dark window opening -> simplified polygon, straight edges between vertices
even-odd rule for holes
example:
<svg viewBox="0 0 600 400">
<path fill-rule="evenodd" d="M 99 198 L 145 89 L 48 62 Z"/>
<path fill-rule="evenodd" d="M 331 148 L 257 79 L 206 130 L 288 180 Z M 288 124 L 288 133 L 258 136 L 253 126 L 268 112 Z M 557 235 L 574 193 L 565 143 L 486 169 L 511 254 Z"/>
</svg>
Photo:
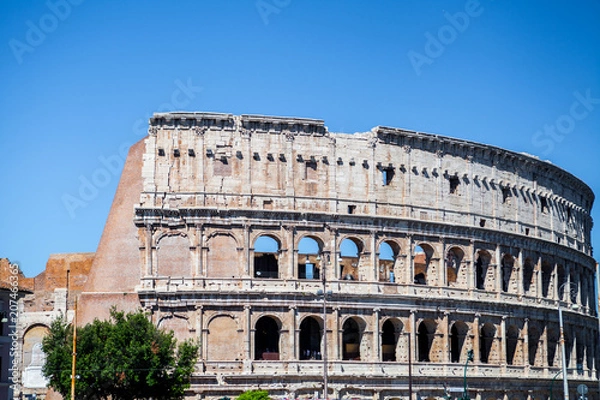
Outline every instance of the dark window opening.
<svg viewBox="0 0 600 400">
<path fill-rule="evenodd" d="M 276 321 L 269 317 L 262 317 L 256 322 L 255 337 L 255 360 L 279 360 L 279 328 Z"/>
<path fill-rule="evenodd" d="M 395 173 L 394 168 L 391 167 L 381 168 L 382 173 L 383 183 L 384 187 L 390 184 L 393 178 Z"/>
<path fill-rule="evenodd" d="M 356 321 L 349 319 L 344 322 L 343 327 L 343 331 L 342 335 L 343 341 L 343 360 L 360 360 L 360 345 L 361 337 L 359 327 Z"/>
<path fill-rule="evenodd" d="M 482 327 L 480 337 L 480 363 L 490 363 L 490 357 L 493 343 L 495 334 L 495 327 L 491 324 L 487 323 Z"/>
<path fill-rule="evenodd" d="M 503 203 L 507 203 L 510 204 L 512 195 L 512 192 L 510 188 L 508 187 L 503 187 L 502 189 L 502 193 Z"/>
<path fill-rule="evenodd" d="M 301 360 L 317 359 L 321 359 L 321 328 L 318 322 L 313 317 L 305 318 L 300 325 L 300 349 L 299 356 Z"/>
<path fill-rule="evenodd" d="M 254 262 L 255 277 L 260 278 L 278 278 L 278 263 L 276 255 L 271 253 L 255 253 Z"/>
<path fill-rule="evenodd" d="M 395 327 L 391 321 L 387 320 L 383 325 L 382 330 L 382 361 L 396 361 L 396 356 L 395 352 L 396 344 L 396 338 Z"/>
<path fill-rule="evenodd" d="M 418 353 L 417 357 L 418 361 L 425 362 L 431 362 L 430 354 L 432 347 L 436 326 L 434 322 L 428 321 L 424 321 L 419 325 L 418 332 Z"/>
<path fill-rule="evenodd" d="M 529 235 L 530 229 L 529 228 L 525 228 L 525 234 L 528 235 Z"/>
<path fill-rule="evenodd" d="M 569 207 L 566 208 L 567 216 L 567 221 L 570 222 L 571 222 L 572 217 L 571 208 Z"/>
<path fill-rule="evenodd" d="M 158 150 L 158 155 L 160 156 L 164 156 L 165 154 L 165 153 L 164 149 L 160 148 Z"/>
<path fill-rule="evenodd" d="M 533 279 L 534 271 L 534 266 L 531 260 L 527 259 L 524 266 L 523 273 L 523 289 L 526 294 L 531 288 Z"/>
<path fill-rule="evenodd" d="M 506 361 L 508 365 L 513 365 L 515 361 L 514 359 L 515 357 L 518 341 L 518 329 L 514 326 L 510 326 L 507 331 L 506 340 Z"/>
<path fill-rule="evenodd" d="M 485 219 L 480 219 L 479 223 L 480 227 L 485 227 L 486 221 Z"/>
<path fill-rule="evenodd" d="M 354 214 L 354 213 L 356 209 L 356 205 L 348 205 L 347 210 L 349 215 L 350 214 Z"/>
<path fill-rule="evenodd" d="M 549 210 L 548 203 L 547 199 L 544 197 L 540 197 L 540 200 L 541 212 L 545 214 L 548 213 Z"/>
<path fill-rule="evenodd" d="M 456 363 L 460 362 L 461 355 L 466 338 L 468 329 L 467 325 L 461 322 L 457 322 L 451 327 L 450 338 L 450 344 L 451 362 Z"/>
<path fill-rule="evenodd" d="M 449 179 L 450 189 L 450 194 L 458 194 L 458 188 L 460 184 L 460 180 L 459 180 L 458 176 L 452 176 L 447 179 Z"/>
<path fill-rule="evenodd" d="M 192 157 L 195 157 L 195 153 L 194 149 L 188 149 L 188 155 Z"/>
<path fill-rule="evenodd" d="M 180 150 L 178 149 L 174 149 L 174 157 L 180 157 Z"/>
</svg>

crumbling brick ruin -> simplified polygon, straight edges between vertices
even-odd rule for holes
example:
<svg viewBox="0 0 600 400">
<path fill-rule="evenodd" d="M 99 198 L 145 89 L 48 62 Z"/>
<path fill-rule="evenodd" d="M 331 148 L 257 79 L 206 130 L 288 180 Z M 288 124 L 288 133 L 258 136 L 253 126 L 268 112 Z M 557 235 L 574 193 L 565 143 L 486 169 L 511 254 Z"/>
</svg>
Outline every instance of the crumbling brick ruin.
<svg viewBox="0 0 600 400">
<path fill-rule="evenodd" d="M 590 398 L 598 398 L 599 334 L 594 282 L 597 266 L 592 256 L 590 211 L 595 197 L 589 187 L 568 172 L 534 157 L 464 140 L 379 126 L 366 133 L 344 134 L 329 132 L 322 120 L 209 113 L 160 113 L 151 117 L 148 137 L 131 148 L 107 223 L 80 297 L 82 323 L 107 316 L 111 304 L 126 310 L 144 308 L 158 326 L 175 331 L 178 338 L 199 338 L 201 354 L 189 393 L 189 399 L 232 397 L 248 389 L 267 389 L 273 398 L 311 398 L 323 392 L 325 365 L 330 398 L 389 399 L 425 398 L 443 399 L 445 384 L 452 396 L 461 396 L 467 351 L 473 350 L 474 358 L 467 370 L 470 397 L 476 399 L 547 399 L 552 381 L 562 366 L 557 305 L 563 307 L 568 375 L 573 396 L 578 383 L 588 384 Z M 555 396 L 563 391 L 558 382 L 553 386 Z"/>
</svg>

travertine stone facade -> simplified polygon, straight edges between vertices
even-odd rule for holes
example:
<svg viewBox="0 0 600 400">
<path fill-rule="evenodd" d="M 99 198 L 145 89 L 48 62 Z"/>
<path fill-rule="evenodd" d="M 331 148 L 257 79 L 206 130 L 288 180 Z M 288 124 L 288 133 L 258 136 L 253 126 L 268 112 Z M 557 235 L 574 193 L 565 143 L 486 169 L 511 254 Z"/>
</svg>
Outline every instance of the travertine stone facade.
<svg viewBox="0 0 600 400">
<path fill-rule="evenodd" d="M 247 389 L 267 389 L 273 397 L 306 398 L 322 393 L 325 367 L 330 397 L 372 399 L 427 398 L 443 399 L 445 384 L 453 396 L 460 396 L 468 349 L 475 352 L 467 372 L 471 399 L 545 399 L 561 364 L 557 306 L 562 305 L 565 320 L 566 356 L 572 393 L 580 382 L 589 385 L 591 397 L 598 397 L 599 334 L 594 282 L 597 271 L 590 244 L 591 208 L 595 197 L 587 185 L 566 171 L 532 156 L 457 139 L 385 127 L 353 135 L 328 132 L 322 120 L 208 113 L 157 113 L 150 120 L 149 137 L 132 148 L 81 301 L 83 322 L 105 314 L 112 303 L 130 309 L 140 306 L 149 311 L 155 324 L 175 331 L 178 338 L 198 338 L 203 347 L 188 398 L 232 397 Z M 554 394 L 562 393 L 562 385 L 554 384 Z"/>
</svg>

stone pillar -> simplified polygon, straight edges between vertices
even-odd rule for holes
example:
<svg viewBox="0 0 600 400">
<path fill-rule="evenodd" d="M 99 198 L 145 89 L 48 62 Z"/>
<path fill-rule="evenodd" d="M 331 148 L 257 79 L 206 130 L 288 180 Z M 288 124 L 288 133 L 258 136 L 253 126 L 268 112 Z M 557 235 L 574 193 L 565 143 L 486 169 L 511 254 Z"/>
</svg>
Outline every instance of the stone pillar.
<svg viewBox="0 0 600 400">
<path fill-rule="evenodd" d="M 338 258 L 340 257 L 341 253 L 338 247 L 337 238 L 338 240 L 338 233 L 336 229 L 330 228 L 330 239 L 331 253 L 330 251 L 331 259 L 330 258 L 331 264 L 327 265 L 328 269 L 327 274 L 327 278 L 329 281 L 334 280 L 341 278 L 341 274 L 339 269 L 339 265 Z"/>
<path fill-rule="evenodd" d="M 247 360 L 252 360 L 252 333 L 253 333 L 251 317 L 251 305 L 244 305 L 244 313 L 246 324 L 246 331 L 244 347 L 244 358 Z"/>
<path fill-rule="evenodd" d="M 342 356 L 341 352 L 340 352 L 343 341 L 341 335 L 343 334 L 340 330 L 340 317 L 339 313 L 340 309 L 339 307 L 333 307 L 332 311 L 333 315 L 334 324 L 333 331 L 333 337 L 334 341 L 335 351 L 334 355 L 336 360 L 341 360 Z M 327 353 L 330 354 L 330 352 Z"/>
<path fill-rule="evenodd" d="M 204 311 L 202 305 L 198 305 L 194 308 L 196 308 L 196 313 L 197 317 L 196 322 L 196 332 L 198 332 L 198 338 L 201 352 L 200 358 L 205 359 L 206 349 L 205 350 L 207 342 L 205 336 L 205 332 L 203 328 L 204 318 Z"/>
<path fill-rule="evenodd" d="M 297 323 L 297 307 L 294 305 L 289 306 L 288 316 L 291 326 L 289 338 L 288 343 L 292 350 L 293 351 L 289 352 L 291 359 L 295 360 L 299 359 L 298 349 L 297 342 L 298 344 L 299 327 Z"/>
<path fill-rule="evenodd" d="M 536 298 L 542 298 L 543 279 L 544 277 L 542 269 L 542 261 L 541 254 L 538 258 L 535 276 L 536 276 Z"/>
<path fill-rule="evenodd" d="M 451 349 L 450 342 L 450 337 L 449 332 L 450 334 L 449 321 L 449 312 L 445 311 L 443 315 L 442 324 L 443 328 L 442 335 L 444 346 L 443 356 L 442 363 L 450 363 L 450 353 Z"/>
<path fill-rule="evenodd" d="M 474 316 L 472 331 L 473 329 L 473 341 L 474 363 L 479 365 L 480 361 L 480 335 L 479 331 L 480 321 L 480 314 L 476 313 Z"/>
<path fill-rule="evenodd" d="M 523 329 L 523 347 L 522 349 L 524 365 L 527 366 L 529 365 L 529 339 L 528 335 L 529 323 L 529 318 L 525 318 L 524 320 Z"/>
<path fill-rule="evenodd" d="M 477 281 L 475 264 L 477 257 L 475 246 L 475 243 L 472 239 L 470 243 L 469 253 L 471 257 L 470 261 L 466 260 L 467 270 L 467 289 L 471 290 L 476 288 Z"/>
<path fill-rule="evenodd" d="M 507 343 L 506 324 L 506 320 L 507 316 L 502 316 L 500 324 L 500 348 L 499 363 L 502 365 L 506 365 L 507 363 L 506 355 L 507 351 Z"/>
<path fill-rule="evenodd" d="M 524 266 L 523 259 L 523 250 L 519 248 L 518 253 L 517 260 L 515 260 L 515 263 L 519 263 L 516 265 L 517 267 L 517 294 L 521 296 L 524 294 L 524 282 L 523 271 L 524 269 L 523 264 Z M 515 268 L 515 264 L 513 266 L 513 272 Z"/>
<path fill-rule="evenodd" d="M 448 286 L 447 277 L 446 263 L 447 251 L 448 251 L 445 238 L 442 238 L 441 241 L 442 250 L 439 264 L 440 266 L 438 273 L 438 287 L 443 287 Z"/>
<path fill-rule="evenodd" d="M 497 244 L 495 253 L 496 261 L 495 275 L 496 279 L 495 278 L 496 286 L 496 292 L 501 294 L 502 290 L 502 283 L 503 279 L 502 270 L 502 257 L 500 248 L 499 244 L 498 246 Z"/>
<path fill-rule="evenodd" d="M 202 224 L 198 224 L 196 227 L 196 263 L 197 267 L 194 275 L 195 277 L 202 276 L 206 276 L 204 269 L 204 265 L 202 261 L 202 250 L 204 246 L 204 233 Z"/>
<path fill-rule="evenodd" d="M 380 317 L 380 308 L 374 308 L 373 311 L 373 344 L 372 361 L 376 362 L 382 360 L 381 343 Z"/>
<path fill-rule="evenodd" d="M 146 236 L 145 240 L 146 252 L 146 271 L 142 276 L 146 275 L 149 276 L 155 275 L 153 273 L 153 264 L 152 260 L 153 246 L 153 236 L 152 232 L 153 230 L 151 224 L 147 224 L 145 232 Z"/>
<path fill-rule="evenodd" d="M 416 309 L 410 310 L 410 315 L 409 319 L 410 323 L 409 332 L 410 350 L 409 357 L 413 363 L 417 360 L 416 355 L 417 354 L 416 349 L 417 345 L 416 338 Z"/>
<path fill-rule="evenodd" d="M 412 235 L 408 235 L 407 240 L 407 252 L 406 275 L 404 283 L 409 284 L 414 284 L 414 243 Z"/>
<path fill-rule="evenodd" d="M 244 229 L 243 233 L 244 247 L 244 256 L 245 260 L 242 261 L 244 269 L 242 273 L 244 277 L 251 277 L 253 269 L 253 247 L 250 242 L 250 236 L 251 230 L 250 225 L 245 224 L 243 229 Z"/>
<path fill-rule="evenodd" d="M 289 279 L 293 279 L 297 278 L 298 274 L 296 270 L 297 263 L 296 254 L 297 249 L 295 247 L 295 227 L 291 226 L 284 226 L 285 230 L 287 243 L 287 259 L 288 263 L 287 278 Z"/>
<path fill-rule="evenodd" d="M 370 241 L 371 253 L 370 258 L 372 267 L 370 271 L 371 276 L 366 278 L 371 281 L 375 281 L 374 282 L 379 280 L 379 252 L 377 246 L 377 233 L 374 229 L 370 233 Z"/>
</svg>

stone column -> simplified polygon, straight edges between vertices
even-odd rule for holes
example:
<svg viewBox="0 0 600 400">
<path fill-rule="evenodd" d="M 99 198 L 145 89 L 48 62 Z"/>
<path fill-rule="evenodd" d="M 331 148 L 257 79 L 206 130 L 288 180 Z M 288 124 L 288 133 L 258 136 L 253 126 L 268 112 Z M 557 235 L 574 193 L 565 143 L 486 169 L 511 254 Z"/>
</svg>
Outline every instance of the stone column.
<svg viewBox="0 0 600 400">
<path fill-rule="evenodd" d="M 146 252 L 146 270 L 144 275 L 150 276 L 154 275 L 153 272 L 153 264 L 152 260 L 153 246 L 153 239 L 152 228 L 151 224 L 147 224 L 145 231 L 146 236 L 145 240 Z"/>
<path fill-rule="evenodd" d="M 498 244 L 496 247 L 495 255 L 496 259 L 495 277 L 496 287 L 496 292 L 498 293 L 502 293 L 502 283 L 503 279 L 502 270 L 502 257 L 500 247 Z"/>
<path fill-rule="evenodd" d="M 523 329 L 523 347 L 522 349 L 524 365 L 527 366 L 529 365 L 529 339 L 528 335 L 529 323 L 529 318 L 525 318 L 524 320 Z"/>
<path fill-rule="evenodd" d="M 196 313 L 197 317 L 196 324 L 196 330 L 198 334 L 199 343 L 201 351 L 201 358 L 205 360 L 206 348 L 206 344 L 207 342 L 205 336 L 205 332 L 203 327 L 204 319 L 204 311 L 202 305 L 198 305 L 194 308 L 196 308 Z"/>
<path fill-rule="evenodd" d="M 410 324 L 409 333 L 410 349 L 409 358 L 414 363 L 417 359 L 416 354 L 417 356 L 416 348 L 417 344 L 416 337 L 416 309 L 411 309 L 410 312 L 410 318 L 409 316 Z"/>
<path fill-rule="evenodd" d="M 343 334 L 340 330 L 340 317 L 339 313 L 340 309 L 339 307 L 333 307 L 332 311 L 333 315 L 334 324 L 333 331 L 333 337 L 334 341 L 335 351 L 334 355 L 336 360 L 341 360 L 342 356 L 341 352 L 340 352 L 343 341 L 341 335 Z M 330 352 L 327 353 L 330 354 Z"/>
<path fill-rule="evenodd" d="M 370 258 L 372 267 L 370 270 L 371 277 L 367 277 L 368 280 L 375 282 L 379 280 L 379 262 L 378 258 L 379 252 L 377 248 L 377 233 L 374 229 L 370 233 L 370 241 L 371 253 Z"/>
<path fill-rule="evenodd" d="M 251 317 L 251 305 L 244 305 L 244 314 L 246 322 L 246 331 L 244 347 L 244 353 L 245 351 L 244 358 L 247 360 L 252 360 L 252 333 L 253 333 Z"/>
<path fill-rule="evenodd" d="M 404 283 L 409 284 L 413 284 L 414 282 L 414 243 L 412 235 L 408 235 L 407 240 L 407 256 L 406 271 L 406 275 Z"/>
<path fill-rule="evenodd" d="M 289 352 L 291 359 L 295 360 L 299 360 L 298 345 L 297 347 L 299 331 L 297 321 L 297 307 L 294 305 L 291 306 L 289 306 L 288 316 L 291 326 L 289 338 L 288 343 L 292 350 L 293 351 Z"/>
<path fill-rule="evenodd" d="M 446 363 L 450 363 L 450 352 L 451 348 L 450 343 L 450 337 L 449 332 L 450 334 L 449 321 L 449 312 L 446 310 L 443 314 L 442 324 L 443 328 L 442 336 L 444 345 L 443 357 L 442 362 Z"/>
<path fill-rule="evenodd" d="M 474 363 L 479 365 L 480 361 L 480 335 L 479 331 L 480 319 L 480 314 L 476 313 L 474 316 L 472 331 L 473 329 L 473 341 Z"/>
<path fill-rule="evenodd" d="M 517 272 L 517 294 L 521 296 L 522 295 L 524 294 L 524 286 L 523 282 L 524 282 L 523 272 L 524 268 L 523 257 L 523 250 L 519 248 L 518 253 L 517 260 L 514 262 L 518 263 Z M 515 265 L 513 265 L 513 272 L 515 268 Z"/>
<path fill-rule="evenodd" d="M 507 363 L 506 355 L 507 351 L 507 343 L 506 324 L 506 320 L 507 316 L 502 316 L 500 324 L 500 350 L 499 361 L 501 365 L 506 365 Z"/>
<path fill-rule="evenodd" d="M 203 242 L 204 238 L 203 225 L 199 223 L 196 227 L 196 269 L 194 277 L 199 277 L 206 276 L 204 269 L 204 266 L 202 260 L 202 251 L 204 244 Z"/>
<path fill-rule="evenodd" d="M 471 239 L 469 253 L 471 256 L 471 261 L 466 260 L 467 270 L 467 289 L 471 290 L 476 288 L 477 281 L 475 264 L 477 257 L 475 246 L 475 241 Z"/>
<path fill-rule="evenodd" d="M 438 287 L 443 287 L 448 285 L 447 279 L 446 260 L 447 255 L 446 252 L 448 251 L 445 238 L 442 238 L 441 241 L 442 250 L 439 264 L 438 279 Z"/>
<path fill-rule="evenodd" d="M 246 277 L 251 277 L 253 270 L 253 247 L 250 242 L 250 237 L 251 229 L 250 225 L 245 224 L 243 228 L 244 252 L 244 256 L 245 260 L 242 260 L 244 270 L 242 271 L 242 275 Z"/>
<path fill-rule="evenodd" d="M 380 308 L 374 308 L 373 311 L 373 350 L 371 360 L 375 362 L 382 360 L 381 345 L 381 341 L 380 318 Z"/>
</svg>

